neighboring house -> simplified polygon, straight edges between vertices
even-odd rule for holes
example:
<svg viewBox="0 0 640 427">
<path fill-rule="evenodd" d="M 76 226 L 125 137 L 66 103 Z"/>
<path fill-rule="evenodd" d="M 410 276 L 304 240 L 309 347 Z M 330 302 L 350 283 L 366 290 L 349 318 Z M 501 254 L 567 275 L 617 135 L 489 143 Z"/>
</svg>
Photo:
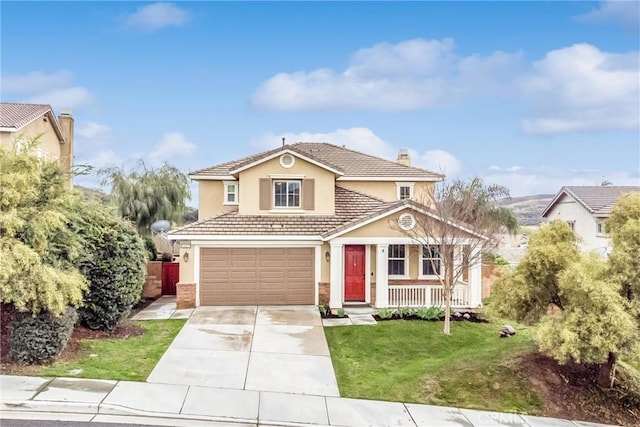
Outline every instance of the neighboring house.
<svg viewBox="0 0 640 427">
<path fill-rule="evenodd" d="M 329 304 L 333 310 L 351 303 L 373 305 L 377 307 L 444 305 L 443 292 L 438 280 L 444 269 L 437 247 L 423 248 L 404 231 L 415 228 L 416 217 L 425 214 L 438 221 L 432 210 L 420 203 L 444 176 L 411 166 L 408 151 L 401 150 L 397 163 L 327 143 L 298 143 L 193 172 L 189 177 L 199 183 L 199 221 L 171 231 L 168 237 L 180 242 L 180 281 L 178 285 L 178 305 Z M 452 300 L 454 307 L 475 307 L 481 304 L 481 266 L 479 261 L 467 267 L 462 281 L 456 287 Z M 460 225 L 461 235 L 469 236 Z"/>
<path fill-rule="evenodd" d="M 63 171 L 67 174 L 69 186 L 73 187 L 73 155 L 74 119 L 70 112 L 63 112 L 56 118 L 50 105 L 0 102 L 0 144 L 11 149 L 15 144 L 19 145 L 40 135 L 39 145 L 32 154 L 41 157 L 57 160 Z"/>
<path fill-rule="evenodd" d="M 607 254 L 610 250 L 610 240 L 605 229 L 605 221 L 610 215 L 613 204 L 622 194 L 640 191 L 640 186 L 564 186 L 543 211 L 541 216 L 547 223 L 557 219 L 567 222 L 574 231 L 582 239 L 581 248 L 586 251 L 596 251 L 602 254 Z"/>
</svg>

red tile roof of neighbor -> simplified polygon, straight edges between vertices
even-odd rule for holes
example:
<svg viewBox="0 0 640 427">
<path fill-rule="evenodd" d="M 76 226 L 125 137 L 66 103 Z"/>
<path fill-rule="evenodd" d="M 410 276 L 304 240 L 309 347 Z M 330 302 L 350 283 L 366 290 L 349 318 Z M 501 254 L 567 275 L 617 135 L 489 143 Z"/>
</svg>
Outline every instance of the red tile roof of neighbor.
<svg viewBox="0 0 640 427">
<path fill-rule="evenodd" d="M 377 177 L 381 178 L 388 177 L 412 179 L 427 179 L 437 181 L 444 179 L 443 175 L 415 167 L 403 165 L 399 163 L 327 143 L 313 143 L 302 142 L 291 145 L 287 145 L 240 159 L 224 163 L 192 172 L 190 176 L 196 180 L 200 177 L 213 176 L 229 176 L 233 170 L 261 160 L 284 150 L 288 150 L 327 166 L 342 173 L 344 177 Z"/>
<path fill-rule="evenodd" d="M 9 103 L 2 102 L 0 105 L 0 127 L 20 129 L 32 121 L 53 110 L 50 105 L 40 104 Z"/>
<path fill-rule="evenodd" d="M 640 192 L 640 186 L 564 186 L 558 193 L 545 209 L 542 213 L 543 218 L 553 206 L 558 202 L 562 195 L 568 195 L 572 197 L 583 206 L 591 213 L 596 216 L 608 216 L 611 212 L 612 207 L 616 200 L 623 194 L 631 192 Z"/>
<path fill-rule="evenodd" d="M 20 103 L 0 102 L 0 128 L 13 132 L 18 131 L 25 126 L 44 115 L 48 115 L 54 129 L 59 138 L 64 142 L 64 137 L 62 133 L 57 120 L 50 105 L 46 104 L 34 104 Z"/>
</svg>

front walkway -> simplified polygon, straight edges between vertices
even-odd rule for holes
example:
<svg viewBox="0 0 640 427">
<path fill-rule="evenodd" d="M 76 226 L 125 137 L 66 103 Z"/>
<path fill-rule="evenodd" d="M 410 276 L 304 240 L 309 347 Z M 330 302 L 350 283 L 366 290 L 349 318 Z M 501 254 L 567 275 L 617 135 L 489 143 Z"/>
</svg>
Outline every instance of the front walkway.
<svg viewBox="0 0 640 427">
<path fill-rule="evenodd" d="M 244 426 L 273 425 L 324 425 L 349 427 L 378 426 L 498 427 L 502 426 L 519 427 L 594 427 L 598 424 L 513 414 L 404 403 L 245 390 L 231 390 L 196 386 L 82 379 L 0 376 L 0 419 L 15 419 L 66 420 L 91 422 L 183 426 L 240 425 Z"/>
<path fill-rule="evenodd" d="M 243 306 L 239 307 L 200 307 L 195 310 L 147 379 L 151 383 L 225 388 L 229 389 L 280 392 L 325 396 L 340 396 L 318 309 L 314 306 Z"/>
</svg>

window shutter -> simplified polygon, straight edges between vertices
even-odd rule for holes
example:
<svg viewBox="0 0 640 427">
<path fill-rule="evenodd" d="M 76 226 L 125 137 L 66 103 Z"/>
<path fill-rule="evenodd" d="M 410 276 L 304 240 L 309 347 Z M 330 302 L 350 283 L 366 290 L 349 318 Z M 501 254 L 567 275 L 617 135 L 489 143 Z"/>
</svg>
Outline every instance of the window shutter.
<svg viewBox="0 0 640 427">
<path fill-rule="evenodd" d="M 259 188 L 259 210 L 267 210 L 271 209 L 271 180 L 267 178 L 261 178 Z"/>
<path fill-rule="evenodd" d="M 315 210 L 315 179 L 304 179 L 302 183 L 302 187 L 303 209 L 306 210 Z"/>
</svg>

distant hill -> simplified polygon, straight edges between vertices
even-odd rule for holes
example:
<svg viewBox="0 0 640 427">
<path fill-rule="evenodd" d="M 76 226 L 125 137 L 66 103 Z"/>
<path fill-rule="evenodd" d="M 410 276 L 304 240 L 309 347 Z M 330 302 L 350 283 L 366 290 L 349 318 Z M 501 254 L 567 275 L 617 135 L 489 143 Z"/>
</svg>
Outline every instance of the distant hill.
<svg viewBox="0 0 640 427">
<path fill-rule="evenodd" d="M 541 221 L 541 214 L 544 209 L 551 201 L 556 194 L 539 194 L 536 195 L 506 198 L 499 201 L 500 205 L 508 208 L 512 210 L 516 216 L 520 225 L 527 226 L 533 226 L 540 225 Z"/>
</svg>

